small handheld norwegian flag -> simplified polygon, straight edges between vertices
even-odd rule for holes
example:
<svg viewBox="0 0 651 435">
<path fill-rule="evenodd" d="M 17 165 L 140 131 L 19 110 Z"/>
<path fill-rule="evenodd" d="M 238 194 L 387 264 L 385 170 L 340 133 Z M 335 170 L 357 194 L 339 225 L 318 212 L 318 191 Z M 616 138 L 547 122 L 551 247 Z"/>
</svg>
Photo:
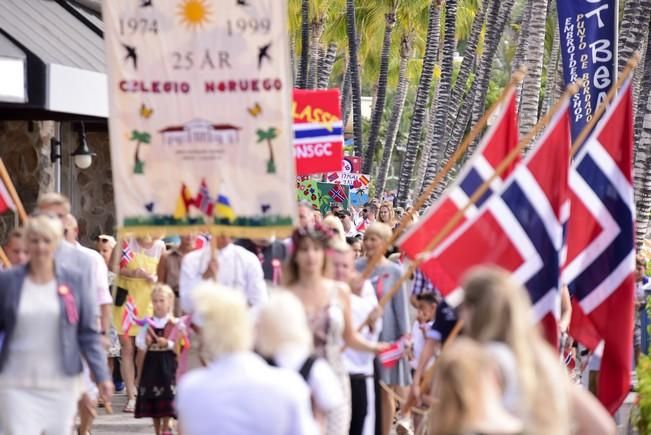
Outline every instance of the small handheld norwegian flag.
<svg viewBox="0 0 651 435">
<path fill-rule="evenodd" d="M 133 253 L 130 248 L 129 243 L 125 240 L 122 244 L 122 248 L 120 260 L 119 267 L 122 268 L 126 267 L 133 258 Z"/>
<path fill-rule="evenodd" d="M 404 355 L 405 351 L 405 338 L 403 337 L 397 341 L 391 344 L 388 349 L 383 351 L 378 354 L 378 358 L 381 364 L 386 368 L 393 368 Z"/>
</svg>

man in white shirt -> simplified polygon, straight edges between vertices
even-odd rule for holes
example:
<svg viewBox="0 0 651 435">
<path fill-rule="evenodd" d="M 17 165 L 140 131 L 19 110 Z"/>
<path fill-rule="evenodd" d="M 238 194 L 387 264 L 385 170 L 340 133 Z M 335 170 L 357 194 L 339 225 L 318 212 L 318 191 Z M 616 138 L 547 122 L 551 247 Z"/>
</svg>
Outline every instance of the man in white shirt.
<svg viewBox="0 0 651 435">
<path fill-rule="evenodd" d="M 186 254 L 182 261 L 179 279 L 179 292 L 181 311 L 191 315 L 194 311 L 192 299 L 193 290 L 203 281 L 212 280 L 227 287 L 243 292 L 250 307 L 256 307 L 267 300 L 267 291 L 262 268 L 259 259 L 252 253 L 243 248 L 232 243 L 231 238 L 219 235 L 216 239 L 217 253 L 211 253 L 211 245 L 207 244 L 204 248 Z"/>
<path fill-rule="evenodd" d="M 312 415 L 308 387 L 298 374 L 290 370 L 271 367 L 251 351 L 253 344 L 253 326 L 246 309 L 246 304 L 242 295 L 213 283 L 204 283 L 193 292 L 193 301 L 204 326 L 201 331 L 202 343 L 210 361 L 208 365 L 187 374 L 179 382 L 176 400 L 180 429 L 184 435 L 316 435 L 318 431 Z"/>
<path fill-rule="evenodd" d="M 78 241 L 79 230 L 77 221 L 75 217 L 68 213 L 62 220 L 64 231 L 64 239 L 90 259 L 92 266 L 92 272 L 94 276 L 94 282 L 97 294 L 97 300 L 100 312 L 100 329 L 105 337 L 108 332 L 110 324 L 111 312 L 111 308 L 113 302 L 108 283 L 108 269 L 102 256 L 96 251 L 83 246 Z M 98 396 L 98 391 L 94 383 L 90 377 L 90 373 L 87 366 L 84 364 L 84 379 L 86 389 L 79 404 L 80 423 L 79 431 L 82 435 L 90 432 L 96 411 Z"/>
</svg>

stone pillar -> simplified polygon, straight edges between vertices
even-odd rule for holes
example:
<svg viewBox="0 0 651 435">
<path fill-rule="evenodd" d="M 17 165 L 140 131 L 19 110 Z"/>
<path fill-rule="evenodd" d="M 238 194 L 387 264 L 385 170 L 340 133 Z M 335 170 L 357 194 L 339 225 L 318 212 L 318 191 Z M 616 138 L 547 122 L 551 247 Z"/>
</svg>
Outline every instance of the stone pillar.
<svg viewBox="0 0 651 435">
<path fill-rule="evenodd" d="M 50 139 L 54 134 L 56 124 L 52 121 L 0 121 L 0 156 L 3 160 L 27 213 L 33 211 L 40 193 L 54 190 L 54 175 L 53 166 L 50 161 Z M 7 234 L 17 219 L 12 213 L 0 217 L 0 240 L 4 243 Z"/>
</svg>

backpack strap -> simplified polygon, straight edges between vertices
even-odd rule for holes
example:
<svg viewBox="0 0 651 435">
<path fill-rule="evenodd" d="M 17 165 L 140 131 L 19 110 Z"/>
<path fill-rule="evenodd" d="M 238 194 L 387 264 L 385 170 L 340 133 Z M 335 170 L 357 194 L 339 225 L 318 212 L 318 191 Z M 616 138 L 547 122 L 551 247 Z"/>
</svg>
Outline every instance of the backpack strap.
<svg viewBox="0 0 651 435">
<path fill-rule="evenodd" d="M 303 378 L 307 383 L 312 367 L 318 358 L 317 356 L 313 354 L 308 357 L 300 368 L 299 373 Z"/>
</svg>

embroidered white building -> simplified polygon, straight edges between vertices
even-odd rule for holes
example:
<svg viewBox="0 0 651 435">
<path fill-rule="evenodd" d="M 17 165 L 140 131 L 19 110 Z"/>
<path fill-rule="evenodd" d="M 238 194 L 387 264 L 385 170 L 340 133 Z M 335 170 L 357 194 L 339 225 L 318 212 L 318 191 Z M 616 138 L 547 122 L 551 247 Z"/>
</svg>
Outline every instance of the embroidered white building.
<svg viewBox="0 0 651 435">
<path fill-rule="evenodd" d="M 185 145 L 197 143 L 212 144 L 234 144 L 239 142 L 239 130 L 242 128 L 227 124 L 213 124 L 207 120 L 199 119 L 194 119 L 181 126 L 174 126 L 168 127 L 159 131 L 162 135 L 164 145 Z"/>
</svg>

